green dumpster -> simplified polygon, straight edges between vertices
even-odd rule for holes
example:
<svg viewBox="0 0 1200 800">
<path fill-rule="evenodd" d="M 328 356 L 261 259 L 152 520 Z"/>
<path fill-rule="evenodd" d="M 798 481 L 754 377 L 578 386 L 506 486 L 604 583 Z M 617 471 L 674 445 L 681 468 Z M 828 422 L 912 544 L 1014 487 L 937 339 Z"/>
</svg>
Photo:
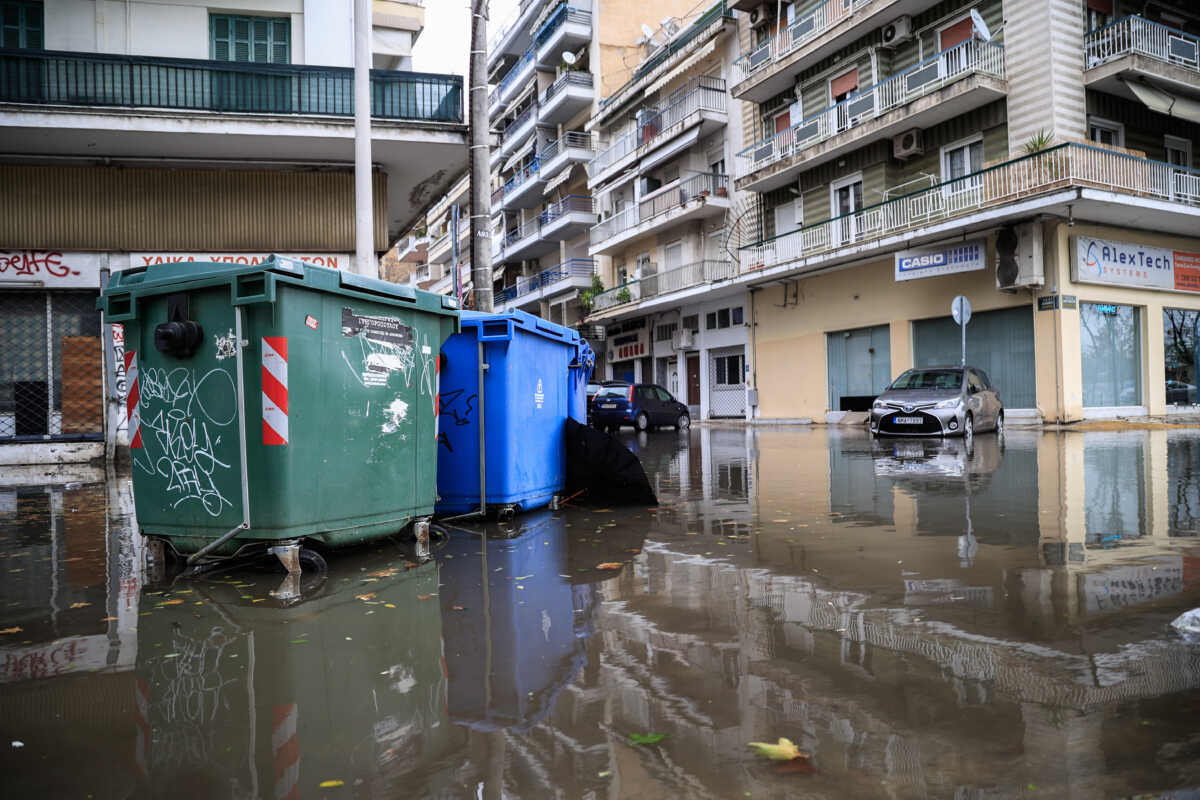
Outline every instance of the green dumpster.
<svg viewBox="0 0 1200 800">
<path fill-rule="evenodd" d="M 334 547 L 395 533 L 433 512 L 436 492 L 438 357 L 442 343 L 460 327 L 454 299 L 276 256 L 257 264 L 169 263 L 115 273 L 97 304 L 108 322 L 124 322 L 130 449 L 138 524 L 144 535 L 164 538 L 178 553 L 224 556 L 267 544 L 304 540 Z"/>
</svg>

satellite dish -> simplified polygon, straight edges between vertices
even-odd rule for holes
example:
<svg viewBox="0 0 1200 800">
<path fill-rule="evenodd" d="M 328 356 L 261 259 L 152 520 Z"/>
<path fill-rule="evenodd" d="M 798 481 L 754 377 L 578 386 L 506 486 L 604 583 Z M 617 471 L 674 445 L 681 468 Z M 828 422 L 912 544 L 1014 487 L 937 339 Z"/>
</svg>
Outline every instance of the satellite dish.
<svg viewBox="0 0 1200 800">
<path fill-rule="evenodd" d="M 641 26 L 641 31 L 647 39 L 652 39 L 655 33 L 655 31 L 647 24 L 643 23 Z"/>
<path fill-rule="evenodd" d="M 573 65 L 577 62 L 577 58 L 575 54 L 570 52 L 564 52 L 562 55 L 562 59 L 565 64 L 569 66 Z"/>
<path fill-rule="evenodd" d="M 984 41 L 990 41 L 992 37 L 991 33 L 983 18 L 974 7 L 970 11 L 970 16 L 972 21 L 975 34 Z"/>
</svg>

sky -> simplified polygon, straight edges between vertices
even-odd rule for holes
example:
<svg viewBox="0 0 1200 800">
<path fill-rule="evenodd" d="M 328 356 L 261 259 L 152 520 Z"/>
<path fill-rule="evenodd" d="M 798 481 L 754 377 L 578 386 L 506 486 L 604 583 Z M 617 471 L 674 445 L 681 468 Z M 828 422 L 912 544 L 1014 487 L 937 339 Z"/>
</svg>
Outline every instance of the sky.
<svg viewBox="0 0 1200 800">
<path fill-rule="evenodd" d="M 425 28 L 418 40 L 413 52 L 413 70 L 421 72 L 467 75 L 468 55 L 470 37 L 468 0 L 426 0 Z M 488 30 L 489 38 L 493 35 L 495 27 L 511 19 L 519 0 L 490 0 L 489 26 Z"/>
</svg>

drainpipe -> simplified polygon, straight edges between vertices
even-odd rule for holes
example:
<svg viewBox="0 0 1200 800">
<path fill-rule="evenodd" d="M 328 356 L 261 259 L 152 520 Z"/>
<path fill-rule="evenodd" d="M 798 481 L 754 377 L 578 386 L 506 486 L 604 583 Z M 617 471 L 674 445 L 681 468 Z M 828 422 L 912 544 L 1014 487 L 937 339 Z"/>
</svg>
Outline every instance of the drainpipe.
<svg viewBox="0 0 1200 800">
<path fill-rule="evenodd" d="M 761 290 L 757 287 L 749 289 L 750 311 L 751 353 L 752 368 L 751 374 L 753 389 L 756 396 L 758 391 L 757 380 L 757 349 L 756 334 L 757 330 L 756 307 L 756 294 Z M 752 407 L 747 396 L 747 409 L 751 419 L 756 417 L 756 409 L 758 404 Z M 749 389 L 746 394 L 749 395 Z"/>
</svg>

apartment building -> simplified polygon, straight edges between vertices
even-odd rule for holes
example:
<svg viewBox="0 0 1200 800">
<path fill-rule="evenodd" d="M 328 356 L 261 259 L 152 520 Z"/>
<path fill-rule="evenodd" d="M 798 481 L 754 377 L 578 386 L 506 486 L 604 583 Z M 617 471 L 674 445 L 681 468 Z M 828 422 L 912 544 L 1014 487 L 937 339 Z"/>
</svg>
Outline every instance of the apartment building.
<svg viewBox="0 0 1200 800">
<path fill-rule="evenodd" d="M 843 412 L 867 409 L 880 389 L 907 367 L 959 362 L 960 331 L 948 315 L 952 298 L 964 294 L 976 310 L 967 330 L 967 360 L 991 374 L 1011 415 L 1063 421 L 1096 416 L 1159 414 L 1196 404 L 1196 349 L 1200 294 L 1200 8 L 1169 0 L 1135 4 L 1112 0 L 819 0 L 812 2 L 739 2 L 741 50 L 730 91 L 741 103 L 746 143 L 735 159 L 736 187 L 757 194 L 756 237 L 740 247 L 739 276 L 751 292 L 757 343 L 757 383 L 761 417 L 835 419 Z"/>
<path fill-rule="evenodd" d="M 345 269 L 354 250 L 352 79 L 352 5 L 351 0 L 245 0 L 212 8 L 201 1 L 100 3 L 87 0 L 0 0 L 0 208 L 0 324 L 5 342 L 0 358 L 0 464 L 89 459 L 101 455 L 104 428 L 102 354 L 119 367 L 122 341 L 119 327 L 103 330 L 94 303 L 106 272 L 168 261 L 215 260 L 251 263 L 274 251 Z M 382 254 L 466 166 L 461 77 L 410 72 L 412 45 L 424 24 L 421 0 L 374 0 L 372 75 L 375 247 Z M 120 390 L 124 377 L 118 368 L 112 381 Z"/>
<path fill-rule="evenodd" d="M 588 327 L 603 325 L 606 333 L 603 352 L 605 377 L 629 381 L 658 383 L 690 407 L 692 418 L 745 417 L 750 406 L 746 382 L 749 340 L 745 286 L 729 283 L 737 270 L 734 258 L 738 242 L 730 236 L 741 209 L 727 168 L 740 148 L 739 126 L 726 87 L 738 51 L 737 24 L 725 2 L 701 5 L 694 14 L 663 26 L 644 45 L 643 57 L 626 84 L 602 102 L 588 125 L 606 143 L 588 165 L 588 185 L 596 199 L 601 219 L 589 232 L 589 254 L 600 259 L 602 282 L 607 289 L 591 299 Z"/>
</svg>

